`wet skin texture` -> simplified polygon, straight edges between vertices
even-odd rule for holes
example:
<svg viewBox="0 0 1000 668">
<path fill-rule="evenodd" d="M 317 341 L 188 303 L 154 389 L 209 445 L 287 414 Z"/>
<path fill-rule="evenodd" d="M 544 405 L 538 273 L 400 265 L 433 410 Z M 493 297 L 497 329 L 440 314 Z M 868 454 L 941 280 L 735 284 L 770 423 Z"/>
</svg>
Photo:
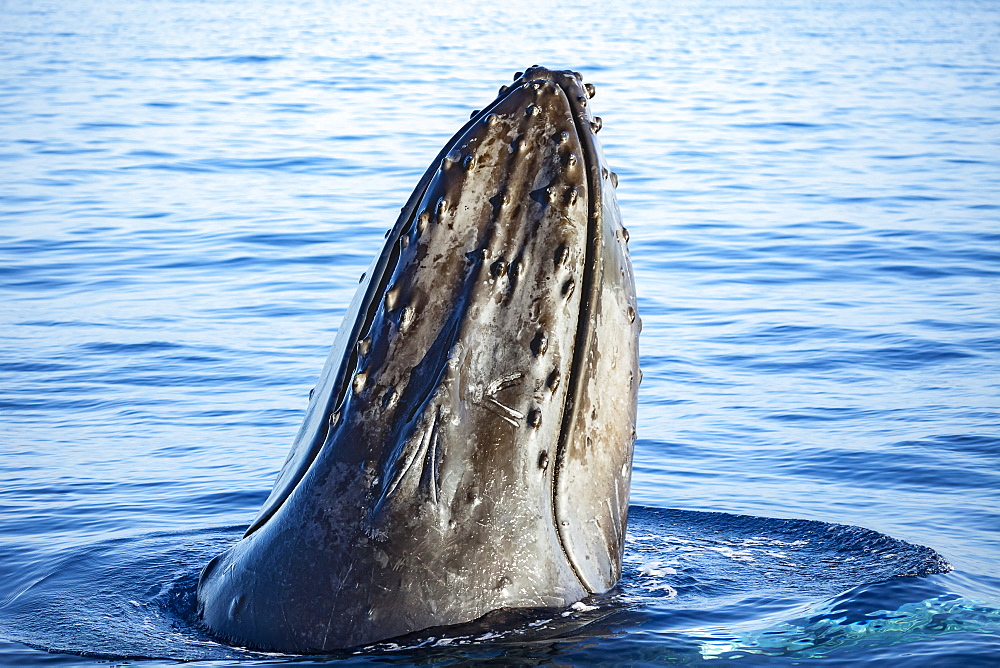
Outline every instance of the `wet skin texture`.
<svg viewBox="0 0 1000 668">
<path fill-rule="evenodd" d="M 578 74 L 534 67 L 518 77 L 446 144 L 417 186 L 362 283 L 340 329 L 292 449 L 267 501 L 242 540 L 204 567 L 198 587 L 199 614 L 213 633 L 240 645 L 291 652 L 321 652 L 369 643 L 435 626 L 464 623 L 501 608 L 562 607 L 612 587 L 619 578 L 627 513 L 639 374 L 637 345 L 639 329 L 632 273 L 614 190 L 617 179 L 607 168 L 595 135 L 602 122 L 589 111 L 594 87 L 582 84 Z"/>
</svg>

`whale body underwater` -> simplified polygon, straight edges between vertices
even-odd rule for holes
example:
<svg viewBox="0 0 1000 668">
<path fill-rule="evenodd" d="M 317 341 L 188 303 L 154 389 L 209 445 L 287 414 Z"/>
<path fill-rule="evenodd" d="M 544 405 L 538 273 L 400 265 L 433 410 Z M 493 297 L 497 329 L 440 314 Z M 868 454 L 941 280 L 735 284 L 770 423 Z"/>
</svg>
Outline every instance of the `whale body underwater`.
<svg viewBox="0 0 1000 668">
<path fill-rule="evenodd" d="M 639 319 L 625 231 L 615 197 L 617 178 L 608 168 L 596 136 L 602 121 L 590 111 L 594 89 L 575 73 L 534 67 L 519 75 L 449 140 L 417 185 L 362 282 L 340 328 L 290 452 L 266 502 L 242 539 L 203 568 L 197 590 L 198 614 L 213 634 L 239 645 L 286 652 L 321 652 L 358 646 L 438 626 L 466 623 L 503 608 L 560 608 L 612 587 L 621 575 L 636 419 Z"/>
</svg>

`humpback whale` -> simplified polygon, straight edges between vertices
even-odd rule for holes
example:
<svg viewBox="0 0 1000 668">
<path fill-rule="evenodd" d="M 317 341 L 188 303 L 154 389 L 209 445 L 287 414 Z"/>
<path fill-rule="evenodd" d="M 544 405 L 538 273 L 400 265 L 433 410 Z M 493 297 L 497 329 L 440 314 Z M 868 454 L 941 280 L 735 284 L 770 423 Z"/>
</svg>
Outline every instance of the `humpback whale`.
<svg viewBox="0 0 1000 668">
<path fill-rule="evenodd" d="M 639 376 L 637 307 L 627 240 L 615 196 L 617 177 L 609 170 L 596 136 L 603 122 L 590 111 L 595 90 L 576 73 L 533 67 L 521 73 L 449 140 L 418 183 L 361 284 L 339 330 L 291 450 L 264 505 L 239 542 L 206 564 L 196 591 L 199 617 L 215 635 L 240 645 L 287 652 L 319 652 L 349 648 L 439 626 L 464 623 L 503 608 L 559 608 L 612 587 L 620 577 L 627 516 Z"/>
</svg>

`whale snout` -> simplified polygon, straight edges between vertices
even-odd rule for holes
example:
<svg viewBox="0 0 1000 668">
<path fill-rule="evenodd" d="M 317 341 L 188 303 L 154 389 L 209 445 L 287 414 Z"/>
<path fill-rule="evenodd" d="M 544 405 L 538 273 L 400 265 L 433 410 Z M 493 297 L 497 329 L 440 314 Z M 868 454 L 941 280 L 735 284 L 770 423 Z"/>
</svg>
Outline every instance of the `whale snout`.
<svg viewBox="0 0 1000 668">
<path fill-rule="evenodd" d="M 630 477 L 638 381 L 638 323 L 631 267 L 614 192 L 616 183 L 595 136 L 603 124 L 589 109 L 594 92 L 576 73 L 535 67 L 517 75 L 443 147 L 414 190 L 348 310 L 290 453 L 270 495 L 242 541 L 206 566 L 199 584 L 199 604 L 206 624 L 219 635 L 257 647 L 295 651 L 323 651 L 371 642 L 435 626 L 468 622 L 498 608 L 566 606 L 612 586 L 620 576 Z"/>
</svg>

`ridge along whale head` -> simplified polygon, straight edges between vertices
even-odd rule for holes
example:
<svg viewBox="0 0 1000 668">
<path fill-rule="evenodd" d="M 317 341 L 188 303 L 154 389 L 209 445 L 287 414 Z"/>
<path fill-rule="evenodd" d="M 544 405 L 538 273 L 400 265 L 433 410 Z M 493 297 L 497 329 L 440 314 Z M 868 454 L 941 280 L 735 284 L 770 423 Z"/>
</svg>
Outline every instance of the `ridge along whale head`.
<svg viewBox="0 0 1000 668">
<path fill-rule="evenodd" d="M 632 273 L 614 191 L 617 179 L 608 169 L 595 135 L 602 122 L 589 111 L 594 89 L 576 74 L 535 67 L 521 73 L 445 145 L 415 189 L 360 287 L 340 329 L 293 446 L 270 495 L 242 541 L 208 563 L 198 585 L 199 614 L 213 632 L 243 645 L 294 652 L 323 651 L 360 645 L 432 627 L 467 622 L 501 607 L 562 607 L 611 587 L 619 579 L 627 513 L 639 374 L 637 348 L 639 330 Z"/>
</svg>

